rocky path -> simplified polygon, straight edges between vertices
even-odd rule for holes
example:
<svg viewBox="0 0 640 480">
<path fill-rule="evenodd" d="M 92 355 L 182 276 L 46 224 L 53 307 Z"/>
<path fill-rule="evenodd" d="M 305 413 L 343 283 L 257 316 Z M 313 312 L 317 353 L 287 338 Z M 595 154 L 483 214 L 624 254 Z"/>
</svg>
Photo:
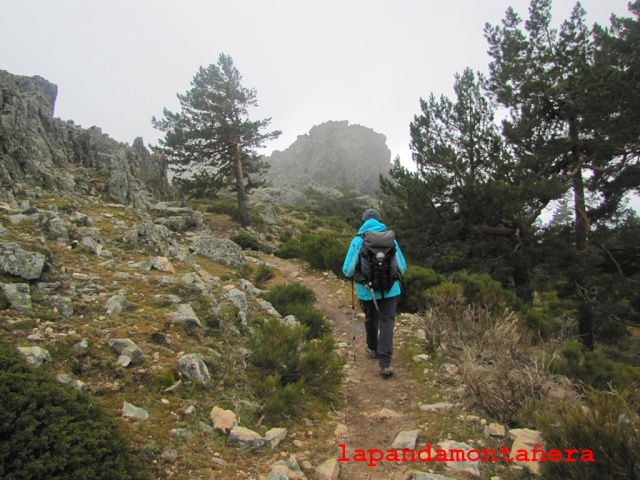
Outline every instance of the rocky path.
<svg viewBox="0 0 640 480">
<path fill-rule="evenodd" d="M 338 414 L 340 419 L 334 434 L 335 457 L 339 459 L 345 453 L 352 461 L 340 463 L 340 479 L 357 480 L 402 480 L 407 471 L 414 469 L 415 465 L 403 463 L 376 462 L 375 468 L 364 463 L 353 461 L 356 450 L 389 450 L 399 432 L 419 429 L 419 418 L 420 410 L 417 396 L 418 384 L 406 373 L 406 366 L 396 358 L 393 363 L 395 375 L 386 379 L 379 375 L 377 361 L 367 356 L 363 349 L 365 336 L 363 319 L 356 303 L 355 346 L 353 340 L 353 319 L 350 284 L 339 280 L 331 280 L 319 274 L 310 274 L 284 260 L 273 258 L 268 261 L 275 264 L 288 281 L 297 282 L 310 288 L 315 292 L 318 299 L 316 307 L 324 313 L 332 324 L 337 341 L 349 346 L 342 350 L 347 359 L 343 409 Z M 401 337 L 396 334 L 396 352 L 401 346 Z"/>
</svg>

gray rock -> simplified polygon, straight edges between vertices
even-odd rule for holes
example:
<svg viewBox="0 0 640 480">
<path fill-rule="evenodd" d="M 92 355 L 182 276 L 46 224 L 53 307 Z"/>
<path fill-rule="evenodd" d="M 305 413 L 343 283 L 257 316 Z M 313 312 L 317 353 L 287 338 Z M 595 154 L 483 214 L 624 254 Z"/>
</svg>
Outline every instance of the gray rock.
<svg viewBox="0 0 640 480">
<path fill-rule="evenodd" d="M 233 445 L 240 446 L 252 449 L 261 447 L 265 444 L 260 434 L 245 427 L 237 426 L 230 431 L 229 435 L 228 444 Z"/>
<path fill-rule="evenodd" d="M 74 311 L 73 304 L 72 300 L 68 297 L 57 295 L 53 295 L 43 300 L 43 303 L 57 310 L 62 316 L 67 317 L 71 316 Z"/>
<path fill-rule="evenodd" d="M 265 433 L 264 440 L 266 445 L 273 449 L 282 441 L 286 438 L 287 434 L 287 429 L 283 428 L 273 428 Z"/>
<path fill-rule="evenodd" d="M 84 354 L 88 352 L 89 347 L 88 340 L 84 339 L 74 344 L 73 349 L 77 352 L 81 354 Z"/>
<path fill-rule="evenodd" d="M 199 353 L 192 354 L 186 354 L 178 359 L 178 367 L 183 376 L 188 379 L 206 385 L 211 381 L 211 377 L 204 361 L 204 357 Z"/>
<path fill-rule="evenodd" d="M 472 461 L 468 459 L 464 461 L 449 461 L 445 462 L 448 467 L 455 471 L 472 475 L 476 477 L 480 477 L 480 461 Z M 466 459 L 467 453 L 473 448 L 465 443 L 454 441 L 446 441 L 438 443 L 439 448 L 449 451 L 453 450 L 458 452 L 464 450 L 464 456 Z M 451 453 L 446 453 L 448 458 L 454 455 Z"/>
<path fill-rule="evenodd" d="M 210 234 L 196 236 L 191 239 L 192 242 L 191 247 L 194 252 L 209 258 L 218 263 L 235 268 L 239 268 L 247 264 L 241 248 L 235 243 L 227 239 L 217 239 Z"/>
<path fill-rule="evenodd" d="M 106 313 L 110 316 L 116 313 L 118 313 L 128 308 L 128 302 L 125 296 L 118 295 L 114 295 L 108 299 L 106 306 Z"/>
<path fill-rule="evenodd" d="M 239 310 L 240 313 L 243 314 L 244 318 L 247 318 L 249 311 L 246 295 L 245 293 L 235 288 L 231 288 L 225 293 L 225 297 L 231 301 Z"/>
<path fill-rule="evenodd" d="M 133 418 L 140 420 L 145 420 L 149 418 L 149 413 L 145 409 L 137 407 L 125 401 L 123 405 L 122 412 L 122 417 Z"/>
<path fill-rule="evenodd" d="M 179 323 L 190 325 L 194 325 L 202 328 L 202 324 L 190 304 L 179 304 L 177 310 L 171 314 L 174 322 Z"/>
<path fill-rule="evenodd" d="M 419 430 L 412 430 L 410 431 L 403 431 L 398 434 L 391 447 L 393 449 L 401 450 L 403 449 L 407 449 L 411 450 L 415 449 L 417 438 L 420 432 Z"/>
<path fill-rule="evenodd" d="M 35 280 L 40 278 L 45 262 L 45 256 L 41 253 L 25 251 L 16 243 L 8 242 L 4 242 L 0 244 L 0 271 L 12 275 L 28 280 Z"/>
<path fill-rule="evenodd" d="M 61 282 L 38 282 L 36 286 L 40 289 L 48 292 L 52 292 L 56 290 L 61 286 Z"/>
<path fill-rule="evenodd" d="M 125 355 L 129 357 L 134 364 L 140 364 L 144 363 L 144 357 L 139 347 L 131 340 L 127 338 L 110 339 L 108 344 L 114 351 L 120 355 Z"/>
<path fill-rule="evenodd" d="M 288 480 L 289 478 L 287 474 L 284 471 L 280 470 L 272 470 L 265 478 L 265 480 Z"/>
<path fill-rule="evenodd" d="M 32 311 L 32 304 L 29 285 L 25 283 L 13 283 L 11 284 L 1 284 L 6 298 L 9 303 L 11 308 L 21 313 L 24 313 Z"/>
<path fill-rule="evenodd" d="M 55 240 L 60 239 L 64 241 L 68 241 L 70 237 L 67 228 L 64 221 L 59 216 L 54 216 L 49 219 L 46 225 L 45 231 L 49 237 Z"/>
<path fill-rule="evenodd" d="M 99 256 L 104 248 L 100 243 L 93 238 L 88 236 L 84 236 L 86 237 L 82 237 L 81 244 L 82 248 L 95 254 Z"/>
<path fill-rule="evenodd" d="M 19 352 L 24 356 L 26 360 L 29 364 L 37 366 L 41 365 L 45 361 L 51 361 L 50 353 L 46 350 L 38 346 L 32 347 L 18 347 Z"/>
</svg>

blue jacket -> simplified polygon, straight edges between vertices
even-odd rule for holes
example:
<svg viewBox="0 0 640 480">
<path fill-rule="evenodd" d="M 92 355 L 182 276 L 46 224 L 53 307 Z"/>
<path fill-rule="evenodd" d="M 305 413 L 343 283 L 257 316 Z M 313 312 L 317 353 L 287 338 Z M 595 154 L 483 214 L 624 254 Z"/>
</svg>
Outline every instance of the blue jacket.
<svg viewBox="0 0 640 480">
<path fill-rule="evenodd" d="M 352 277 L 355 273 L 363 240 L 361 236 L 356 236 L 351 243 L 343 265 L 343 272 L 346 277 Z M 387 230 L 386 225 L 372 218 L 364 222 L 358 231 L 358 235 L 363 235 L 365 231 L 383 232 Z M 361 284 L 357 282 L 356 287 L 357 298 L 361 300 L 370 301 L 373 299 L 371 291 Z M 396 253 L 395 258 L 398 270 L 403 274 L 406 269 L 406 262 L 404 257 L 397 242 L 396 242 Z M 396 281 L 390 290 L 384 293 L 385 298 L 392 297 L 400 295 L 401 291 L 399 281 Z M 382 292 L 375 291 L 375 296 L 376 300 L 382 298 Z"/>
</svg>

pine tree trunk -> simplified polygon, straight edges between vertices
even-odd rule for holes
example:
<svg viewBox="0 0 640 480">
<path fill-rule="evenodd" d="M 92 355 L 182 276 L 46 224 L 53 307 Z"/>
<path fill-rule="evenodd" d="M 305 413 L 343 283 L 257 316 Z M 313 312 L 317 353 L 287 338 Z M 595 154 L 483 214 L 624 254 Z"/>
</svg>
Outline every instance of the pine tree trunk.
<svg viewBox="0 0 640 480">
<path fill-rule="evenodd" d="M 582 173 L 582 165 L 584 161 L 584 156 L 580 148 L 577 134 L 571 138 L 574 140 L 573 155 L 575 159 L 575 165 L 573 173 L 573 185 L 575 221 L 575 235 L 576 259 L 577 265 L 575 271 L 574 284 L 577 290 L 577 295 L 579 303 L 578 312 L 578 329 L 581 340 L 585 348 L 592 351 L 596 345 L 593 332 L 593 315 L 591 301 L 588 297 L 588 286 L 589 282 L 585 257 L 588 250 L 588 231 L 590 226 L 586 211 L 586 205 L 584 189 L 584 181 Z"/>
<path fill-rule="evenodd" d="M 242 228 L 249 226 L 251 223 L 248 212 L 246 194 L 245 190 L 241 157 L 241 144 L 238 142 L 236 146 L 235 158 L 236 162 L 236 180 L 238 203 L 240 221 Z"/>
</svg>

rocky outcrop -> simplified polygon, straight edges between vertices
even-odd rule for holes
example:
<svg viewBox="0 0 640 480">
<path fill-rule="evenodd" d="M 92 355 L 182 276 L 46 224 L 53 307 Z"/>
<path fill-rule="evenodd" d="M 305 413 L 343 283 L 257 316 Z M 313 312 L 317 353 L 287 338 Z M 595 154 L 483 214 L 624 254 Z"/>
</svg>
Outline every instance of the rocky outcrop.
<svg viewBox="0 0 640 480">
<path fill-rule="evenodd" d="M 145 147 L 141 138 L 136 138 L 132 146 L 115 141 L 95 126 L 85 129 L 54 117 L 55 103 L 58 90 L 57 86 L 38 76 L 30 77 L 13 75 L 0 69 L 0 177 L 3 201 L 9 201 L 18 185 L 23 185 L 86 195 L 106 193 L 113 201 L 147 209 L 159 199 L 170 198 L 173 194 L 166 175 L 167 170 L 166 163 L 161 156 L 151 154 Z M 87 169 L 98 171 L 102 180 L 97 180 L 87 173 Z"/>
<path fill-rule="evenodd" d="M 354 189 L 366 195 L 372 195 L 379 186 L 379 174 L 387 175 L 391 167 L 391 153 L 386 144 L 386 137 L 366 127 L 358 125 L 349 125 L 349 121 L 331 121 L 312 127 L 308 134 L 302 135 L 286 150 L 273 152 L 266 160 L 272 167 L 267 174 L 267 181 L 276 187 L 289 187 L 302 192 L 309 186 L 315 184 L 327 188 L 345 187 Z"/>
</svg>

